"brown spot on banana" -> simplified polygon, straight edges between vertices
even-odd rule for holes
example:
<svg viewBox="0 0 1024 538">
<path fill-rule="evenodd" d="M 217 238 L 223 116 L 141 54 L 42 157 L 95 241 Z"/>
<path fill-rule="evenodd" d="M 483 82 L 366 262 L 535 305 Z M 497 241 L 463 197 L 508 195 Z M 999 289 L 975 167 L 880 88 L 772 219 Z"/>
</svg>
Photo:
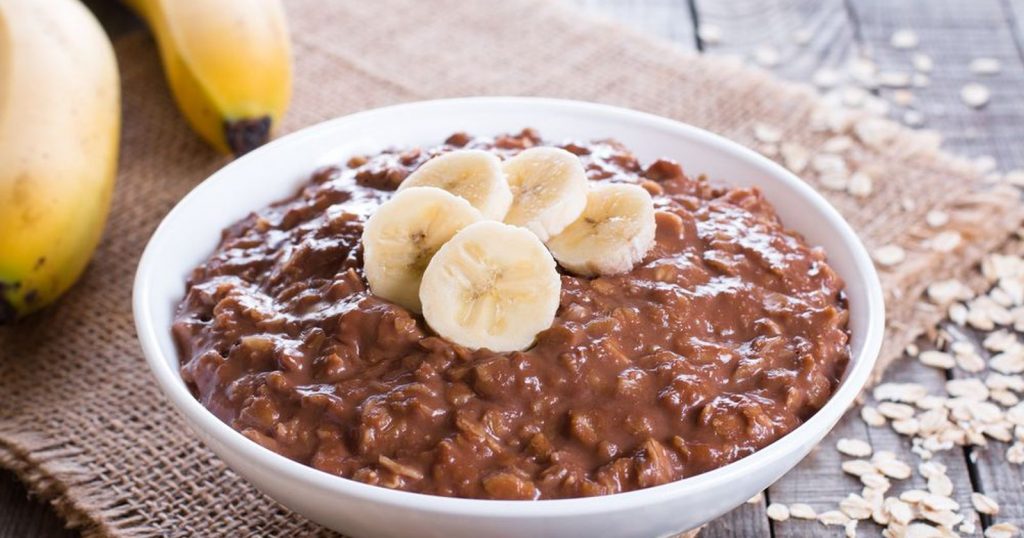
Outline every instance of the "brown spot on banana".
<svg viewBox="0 0 1024 538">
<path fill-rule="evenodd" d="M 237 157 L 243 155 L 267 142 L 270 136 L 271 122 L 270 115 L 257 118 L 248 118 L 225 121 L 224 128 L 227 144 L 232 152 Z"/>
<path fill-rule="evenodd" d="M 18 312 L 14 305 L 7 296 L 8 289 L 9 291 L 17 290 L 20 286 L 20 282 L 10 283 L 0 282 L 0 325 L 10 324 L 18 318 Z"/>
</svg>

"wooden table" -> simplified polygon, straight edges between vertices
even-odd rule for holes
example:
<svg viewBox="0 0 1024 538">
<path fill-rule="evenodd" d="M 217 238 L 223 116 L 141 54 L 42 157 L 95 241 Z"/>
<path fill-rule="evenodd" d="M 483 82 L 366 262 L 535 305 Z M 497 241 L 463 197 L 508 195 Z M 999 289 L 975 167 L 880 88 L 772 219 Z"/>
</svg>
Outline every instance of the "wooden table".
<svg viewBox="0 0 1024 538">
<path fill-rule="evenodd" d="M 772 70 L 792 80 L 808 81 L 822 67 L 840 68 L 858 54 L 869 56 L 880 68 L 908 71 L 912 52 L 926 53 L 936 61 L 928 88 L 914 88 L 915 107 L 923 113 L 926 127 L 943 133 L 947 149 L 974 157 L 992 155 L 1001 169 L 1024 168 L 1024 0 L 572 0 L 585 10 L 613 18 L 642 31 L 668 39 L 681 49 L 713 54 L 726 53 L 750 56 L 757 47 L 767 45 L 777 48 L 782 62 Z M 993 442 L 988 450 L 961 449 L 942 453 L 936 458 L 948 467 L 960 504 L 968 507 L 970 491 L 982 491 L 995 497 L 1003 507 L 998 517 L 978 520 L 978 529 L 1006 520 L 1024 528 L 1024 469 L 1004 462 L 1005 445 Z M 839 472 L 839 453 L 826 447 L 814 453 L 765 493 L 767 502 L 807 502 L 819 510 L 832 509 L 847 493 L 859 490 L 856 480 Z M 74 536 L 47 505 L 27 498 L 25 490 L 10 473 L 0 472 L 0 538 Z M 811 521 L 772 522 L 765 516 L 766 501 L 744 505 L 710 524 L 700 535 L 706 537 L 791 537 L 841 535 L 843 531 Z M 906 439 L 885 428 L 869 429 L 851 412 L 823 444 L 829 448 L 841 437 L 868 438 L 877 450 L 893 450 L 906 462 L 917 462 Z M 938 391 L 948 376 L 910 359 L 893 366 L 886 380 L 914 380 Z M 138 22 L 109 0 L 96 0 L 89 3 L 113 35 L 138 29 Z M 970 81 L 980 81 L 992 90 L 992 100 L 984 109 L 973 110 L 960 103 L 959 89 Z M 997 76 L 983 78 L 970 74 L 968 62 L 982 56 L 1000 59 L 1003 71 Z M 888 44 L 894 29 L 911 28 L 921 37 L 916 51 L 895 50 Z M 721 39 L 716 43 L 698 38 L 697 27 L 721 29 Z M 862 523 L 858 536 L 876 536 L 879 527 Z M 807 31 L 809 41 L 801 46 L 794 43 L 794 34 Z M 910 487 L 923 486 L 917 475 L 905 483 Z M 895 90 L 882 89 L 879 94 L 890 97 Z"/>
</svg>

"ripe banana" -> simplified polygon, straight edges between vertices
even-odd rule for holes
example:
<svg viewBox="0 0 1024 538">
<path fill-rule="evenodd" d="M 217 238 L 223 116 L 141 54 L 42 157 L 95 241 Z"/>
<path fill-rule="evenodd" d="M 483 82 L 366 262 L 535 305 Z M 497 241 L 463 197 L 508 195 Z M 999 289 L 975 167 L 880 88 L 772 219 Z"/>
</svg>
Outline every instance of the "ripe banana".
<svg viewBox="0 0 1024 538">
<path fill-rule="evenodd" d="M 0 193 L 0 322 L 13 320 L 49 304 L 74 283 L 87 264 L 99 240 L 107 215 L 116 173 L 120 127 L 120 99 L 119 76 L 114 53 L 105 33 L 92 15 L 78 0 L 0 0 Z"/>
<path fill-rule="evenodd" d="M 283 8 L 279 0 L 124 0 L 148 23 L 156 38 L 167 79 L 179 108 L 195 131 L 217 150 L 242 155 L 269 140 L 271 128 L 281 120 L 291 94 L 291 69 L 290 46 Z"/>
<path fill-rule="evenodd" d="M 503 352 L 525 349 L 535 341 L 537 334 L 551 326 L 560 300 L 561 281 L 550 253 L 535 235 L 524 229 L 494 221 L 485 220 L 469 225 L 456 234 L 436 252 L 424 272 L 419 293 L 424 318 L 429 326 L 441 336 L 466 347 Z"/>
<path fill-rule="evenodd" d="M 416 312 L 420 311 L 420 284 L 423 273 L 435 252 L 462 228 L 483 218 L 465 199 L 434 187 L 411 187 L 396 193 L 392 199 L 380 206 L 365 224 L 362 238 L 365 275 L 373 293 Z"/>
<path fill-rule="evenodd" d="M 503 168 L 513 194 L 513 202 L 504 219 L 506 223 L 527 228 L 543 241 L 560 232 L 579 217 L 583 211 L 587 201 L 588 180 L 582 164 L 577 156 L 563 149 L 551 147 L 536 147 L 525 150 L 503 163 Z"/>
<path fill-rule="evenodd" d="M 560 233 L 549 240 L 547 244 L 558 263 L 574 273 L 586 276 L 616 274 L 631 270 L 635 264 L 641 261 L 654 244 L 656 228 L 654 205 L 650 195 L 644 188 L 631 184 L 604 184 L 592 188 L 588 194 L 586 207 L 581 216 Z"/>
<path fill-rule="evenodd" d="M 512 193 L 504 176 L 500 159 L 492 153 L 480 150 L 456 150 L 433 158 L 423 164 L 401 183 L 399 190 L 417 186 L 431 186 L 443 189 L 467 200 L 487 219 L 503 220 L 512 202 Z"/>
</svg>

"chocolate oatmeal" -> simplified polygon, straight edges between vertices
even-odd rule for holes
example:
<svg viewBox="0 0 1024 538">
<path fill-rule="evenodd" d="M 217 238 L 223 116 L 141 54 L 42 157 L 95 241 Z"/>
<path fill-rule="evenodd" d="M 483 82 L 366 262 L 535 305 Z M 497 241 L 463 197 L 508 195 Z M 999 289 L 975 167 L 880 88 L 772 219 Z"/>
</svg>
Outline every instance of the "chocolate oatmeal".
<svg viewBox="0 0 1024 538">
<path fill-rule="evenodd" d="M 456 134 L 436 148 L 390 150 L 319 171 L 294 197 L 262 209 L 225 230 L 219 247 L 190 277 L 172 329 L 183 361 L 180 371 L 196 397 L 219 418 L 262 446 L 322 471 L 379 486 L 438 495 L 495 499 L 548 499 L 609 494 L 658 485 L 711 470 L 755 452 L 796 428 L 827 402 L 849 361 L 847 314 L 842 281 L 826 263 L 825 254 L 785 228 L 757 188 L 732 188 L 685 175 L 680 165 L 665 159 L 643 166 L 628 149 L 613 141 L 573 142 L 561 146 L 580 157 L 591 181 L 637 183 L 652 194 L 656 211 L 656 244 L 641 263 L 625 274 L 588 278 L 561 273 L 561 301 L 553 324 L 526 352 L 498 353 L 461 347 L 434 335 L 419 316 L 370 294 L 363 275 L 360 239 L 364 222 L 411 171 L 435 154 L 463 147 L 492 150 L 504 158 L 545 142 L 528 129 L 520 134 L 487 138 Z"/>
</svg>

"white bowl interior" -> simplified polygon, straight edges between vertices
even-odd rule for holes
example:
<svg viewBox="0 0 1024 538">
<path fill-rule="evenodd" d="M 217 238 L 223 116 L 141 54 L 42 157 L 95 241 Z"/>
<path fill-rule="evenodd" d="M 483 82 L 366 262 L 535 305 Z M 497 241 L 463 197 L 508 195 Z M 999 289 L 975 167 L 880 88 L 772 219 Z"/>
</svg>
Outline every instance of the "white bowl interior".
<svg viewBox="0 0 1024 538">
<path fill-rule="evenodd" d="M 846 280 L 849 299 L 852 359 L 842 386 L 829 404 L 808 423 L 748 460 L 806 429 L 820 439 L 843 412 L 864 383 L 874 363 L 880 345 L 883 310 L 880 288 L 873 266 L 856 236 L 833 208 L 804 183 L 768 159 L 704 131 L 650 115 L 600 105 L 554 100 L 517 98 L 473 98 L 408 104 L 347 116 L 292 134 L 233 162 L 200 185 L 176 206 L 156 231 L 140 263 L 135 292 L 136 319 L 143 348 L 163 388 L 194 425 L 198 420 L 203 439 L 231 434 L 219 429 L 197 415 L 205 411 L 188 393 L 178 375 L 178 357 L 170 333 L 174 307 L 183 298 L 185 277 L 215 249 L 221 230 L 252 211 L 289 196 L 321 165 L 344 163 L 350 155 L 373 152 L 391 146 L 429 145 L 439 143 L 455 131 L 491 135 L 534 127 L 548 140 L 615 138 L 631 148 L 645 164 L 661 156 L 678 160 L 689 175 L 703 174 L 729 184 L 760 186 L 787 226 L 802 233 L 809 243 L 826 248 L 831 266 Z M 685 486 L 721 470 L 653 489 Z M 497 503 L 492 501 L 441 500 L 468 503 Z M 574 501 L 545 501 L 534 505 Z M 332 480 L 343 480 L 310 470 Z M 822 424 L 808 428 L 816 419 Z"/>
</svg>

